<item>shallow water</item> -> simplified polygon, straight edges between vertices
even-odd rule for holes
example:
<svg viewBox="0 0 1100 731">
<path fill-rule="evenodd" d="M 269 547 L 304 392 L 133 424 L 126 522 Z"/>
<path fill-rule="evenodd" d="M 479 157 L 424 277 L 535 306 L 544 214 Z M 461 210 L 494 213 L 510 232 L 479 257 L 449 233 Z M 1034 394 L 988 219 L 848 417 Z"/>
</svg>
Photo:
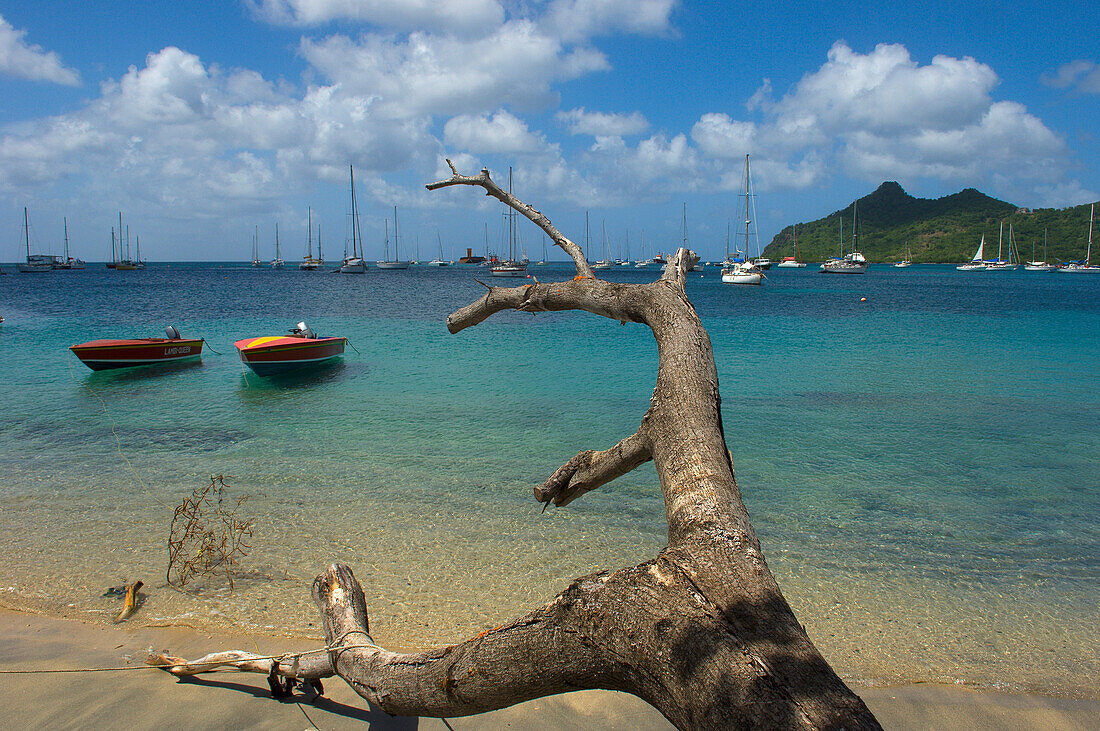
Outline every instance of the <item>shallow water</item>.
<svg viewBox="0 0 1100 731">
<path fill-rule="evenodd" d="M 209 264 L 172 264 L 124 274 L 103 269 L 0 277 L 0 357 L 4 414 L 0 422 L 0 603 L 105 622 L 118 600 L 101 596 L 107 587 L 142 578 L 149 597 L 134 621 L 320 634 L 308 584 L 330 561 L 346 561 L 365 587 L 376 641 L 402 647 L 451 642 L 498 623 L 554 595 L 574 576 L 649 559 L 664 544 L 666 527 L 656 474 L 650 464 L 566 507 L 540 514 L 530 490 L 581 448 L 605 448 L 636 429 L 652 391 L 657 351 L 647 330 L 580 313 L 502 314 L 456 336 L 446 333 L 445 315 L 481 295 L 478 268 L 418 269 L 351 276 Z M 711 335 L 721 380 L 725 429 L 741 487 L 771 567 L 814 641 L 844 675 L 866 682 L 940 681 L 1094 696 L 1099 685 L 1100 509 L 1100 277 L 1035 273 L 961 274 L 951 267 L 917 266 L 904 270 L 875 266 L 863 277 L 774 269 L 760 289 L 722 286 L 716 268 L 692 277 L 687 291 Z M 225 474 L 233 495 L 250 495 L 241 513 L 255 519 L 253 545 L 231 593 L 223 581 L 205 580 L 176 593 L 163 584 L 172 509 L 213 474 Z M 355 347 L 336 365 L 276 381 L 243 370 L 231 343 L 243 337 L 281 333 L 302 318 L 321 334 L 345 334 Z M 93 338 L 157 335 L 166 323 L 209 342 L 203 360 L 190 366 L 92 373 L 65 350 Z M 631 269 L 607 273 L 611 280 L 646 281 L 658 273 Z M 569 277 L 568 269 L 531 267 L 541 280 Z"/>
</svg>

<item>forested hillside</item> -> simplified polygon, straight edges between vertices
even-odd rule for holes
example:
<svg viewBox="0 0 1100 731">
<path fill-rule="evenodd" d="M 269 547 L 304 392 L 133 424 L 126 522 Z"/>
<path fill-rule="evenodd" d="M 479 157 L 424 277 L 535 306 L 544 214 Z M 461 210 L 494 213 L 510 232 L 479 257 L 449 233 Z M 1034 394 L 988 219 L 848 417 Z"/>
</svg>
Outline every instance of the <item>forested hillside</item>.
<svg viewBox="0 0 1100 731">
<path fill-rule="evenodd" d="M 885 182 L 874 192 L 859 199 L 857 205 L 857 246 L 871 263 L 903 259 L 908 245 L 913 262 L 961 262 L 971 259 L 983 233 L 987 241 L 986 257 L 995 256 L 1000 225 L 1004 221 L 1005 259 L 1010 224 L 1021 255 L 1026 259 L 1031 258 L 1033 244 L 1037 258 L 1042 258 L 1044 229 L 1047 233 L 1050 260 L 1076 260 L 1084 258 L 1089 226 L 1089 204 L 1063 209 L 1020 209 L 1015 205 L 989 197 L 972 188 L 936 200 L 911 197 L 895 182 Z M 845 252 L 852 248 L 852 204 L 816 221 L 797 223 L 798 257 L 804 261 L 820 261 L 841 253 L 840 236 L 842 217 Z M 788 226 L 775 236 L 763 253 L 775 260 L 793 253 L 792 226 Z"/>
</svg>

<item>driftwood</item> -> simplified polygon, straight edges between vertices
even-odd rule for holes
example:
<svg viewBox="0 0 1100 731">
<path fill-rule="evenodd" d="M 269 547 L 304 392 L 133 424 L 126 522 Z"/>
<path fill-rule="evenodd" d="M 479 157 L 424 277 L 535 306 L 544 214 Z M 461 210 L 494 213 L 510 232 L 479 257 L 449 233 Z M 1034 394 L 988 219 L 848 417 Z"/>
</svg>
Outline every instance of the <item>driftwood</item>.
<svg viewBox="0 0 1100 731">
<path fill-rule="evenodd" d="M 447 327 L 454 334 L 502 310 L 539 311 L 583 310 L 619 321 L 647 324 L 657 340 L 659 359 L 656 388 L 637 432 L 604 451 L 581 451 L 534 490 L 537 501 L 562 506 L 653 459 L 667 506 L 668 544 L 656 557 L 637 566 L 580 577 L 549 602 L 522 617 L 453 646 L 403 655 L 377 646 L 371 638 L 363 591 L 348 567 L 334 564 L 314 581 L 313 597 L 324 619 L 325 650 L 275 660 L 238 652 L 214 654 L 192 662 L 162 654 L 148 660 L 178 675 L 200 673 L 222 664 L 276 676 L 310 679 L 339 675 L 360 695 L 392 715 L 454 717 L 488 711 L 546 695 L 591 688 L 621 690 L 642 697 L 679 728 L 880 728 L 866 706 L 838 677 L 805 634 L 767 566 L 738 488 L 722 429 L 717 373 L 708 336 L 684 291 L 685 276 L 698 257 L 680 248 L 657 281 L 646 284 L 617 284 L 595 278 L 580 248 L 554 228 L 545 216 L 497 186 L 485 169 L 475 176 L 460 175 L 451 164 L 452 178 L 426 186 L 432 190 L 455 185 L 476 185 L 539 225 L 574 261 L 577 275 L 572 281 L 490 289 L 482 298 L 448 316 Z"/>
</svg>

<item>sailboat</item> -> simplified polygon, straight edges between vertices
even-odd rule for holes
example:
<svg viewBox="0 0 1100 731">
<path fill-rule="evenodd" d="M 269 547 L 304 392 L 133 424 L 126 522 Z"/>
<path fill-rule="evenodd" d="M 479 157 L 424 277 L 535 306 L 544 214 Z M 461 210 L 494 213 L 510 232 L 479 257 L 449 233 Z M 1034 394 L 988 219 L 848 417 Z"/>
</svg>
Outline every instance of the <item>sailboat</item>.
<svg viewBox="0 0 1100 731">
<path fill-rule="evenodd" d="M 867 263 L 863 254 L 857 250 L 857 201 L 853 201 L 852 234 L 852 250 L 847 254 L 843 254 L 843 236 L 841 236 L 841 256 L 828 259 L 821 266 L 821 271 L 828 273 L 840 273 L 863 274 L 867 268 Z"/>
<path fill-rule="evenodd" d="M 442 248 L 441 237 L 437 231 L 437 239 L 439 246 L 439 253 L 438 257 L 428 262 L 428 266 L 434 266 L 439 267 L 451 265 L 453 262 L 448 260 L 444 260 Z"/>
<path fill-rule="evenodd" d="M 279 244 L 278 223 L 275 224 L 275 257 L 270 264 L 273 269 L 282 269 L 285 263 L 280 255 Z"/>
<path fill-rule="evenodd" d="M 41 273 L 53 270 L 54 257 L 50 255 L 37 254 L 33 255 L 30 253 L 29 242 L 29 220 L 26 206 L 24 209 L 24 222 L 26 249 L 26 259 L 25 263 L 17 263 L 17 271 L 24 273 Z"/>
<path fill-rule="evenodd" d="M 803 268 L 807 266 L 805 262 L 801 262 L 798 257 L 797 238 L 797 225 L 792 226 L 793 249 L 795 255 L 784 257 L 776 266 L 779 268 Z"/>
<path fill-rule="evenodd" d="M 1061 272 L 1086 273 L 1095 273 L 1100 272 L 1100 266 L 1090 264 L 1093 223 L 1094 204 L 1090 206 L 1090 217 L 1088 241 L 1086 256 L 1085 261 L 1066 262 L 1055 271 Z"/>
<path fill-rule="evenodd" d="M 613 266 L 613 262 L 609 258 L 608 244 L 606 232 L 606 221 L 602 220 L 602 233 L 604 253 L 604 258 L 595 262 L 592 266 L 593 269 L 609 269 Z"/>
<path fill-rule="evenodd" d="M 299 265 L 299 270 L 315 271 L 322 267 L 324 262 L 321 257 L 320 244 L 320 238 L 319 243 L 318 257 L 314 258 L 312 252 L 312 229 L 311 208 L 307 208 L 308 246 L 308 254 Z"/>
<path fill-rule="evenodd" d="M 66 270 L 81 269 L 85 269 L 85 262 L 78 258 L 71 257 L 69 253 L 69 241 L 67 233 L 67 218 L 63 218 L 64 228 L 64 240 L 65 252 L 63 257 L 54 260 L 53 269 L 62 269 Z"/>
<path fill-rule="evenodd" d="M 362 243 L 357 204 L 354 188 L 354 178 L 353 167 L 349 164 L 351 208 L 351 217 L 350 222 L 352 251 L 350 257 L 346 255 L 338 272 L 345 273 L 366 273 L 366 263 L 363 257 Z"/>
<path fill-rule="evenodd" d="M 908 242 L 907 244 L 907 250 L 906 257 L 902 260 L 895 263 L 893 267 L 900 268 L 904 268 L 908 267 L 912 265 L 910 249 Z"/>
<path fill-rule="evenodd" d="M 745 156 L 745 171 L 743 183 L 745 234 L 745 241 L 744 258 L 730 260 L 729 243 L 729 227 L 727 227 L 726 260 L 727 264 L 722 268 L 721 275 L 723 283 L 750 285 L 760 285 L 763 278 L 762 270 L 748 259 L 748 255 L 750 238 L 755 234 L 757 242 L 757 250 L 759 250 L 759 243 L 758 232 L 752 226 L 755 216 L 755 206 L 754 193 L 751 181 L 749 162 L 749 154 Z"/>
<path fill-rule="evenodd" d="M 252 256 L 251 267 L 260 267 L 264 264 L 259 258 L 258 227 L 257 225 L 254 231 L 254 235 L 252 245 Z"/>
<path fill-rule="evenodd" d="M 140 236 L 136 236 L 136 257 L 134 263 L 136 269 L 142 270 L 146 268 L 146 263 L 141 259 L 140 252 Z"/>
<path fill-rule="evenodd" d="M 395 258 L 392 262 L 388 259 L 389 253 L 388 222 L 387 223 L 387 232 L 385 242 L 385 260 L 376 262 L 379 269 L 396 270 L 409 269 L 410 261 L 400 261 L 398 250 L 398 225 L 397 206 L 394 206 L 394 250 Z"/>
<path fill-rule="evenodd" d="M 111 269 L 116 269 L 119 257 L 116 253 L 116 240 L 114 227 L 112 227 L 112 252 L 110 261 L 105 263 L 106 268 Z"/>
<path fill-rule="evenodd" d="M 548 264 L 547 255 L 547 250 L 545 238 L 543 238 L 543 247 L 542 258 L 540 261 L 536 262 L 536 266 L 544 266 Z"/>
<path fill-rule="evenodd" d="M 984 254 L 984 233 L 981 238 L 979 246 L 971 260 L 964 264 L 957 266 L 956 269 L 960 271 L 977 271 L 986 269 L 986 264 L 983 258 Z"/>
<path fill-rule="evenodd" d="M 1040 271 L 1047 272 L 1054 271 L 1057 267 L 1047 262 L 1047 229 L 1044 229 L 1044 260 L 1035 260 L 1035 254 L 1034 250 L 1035 246 L 1033 240 L 1033 246 L 1032 259 L 1024 264 L 1024 269 L 1028 271 Z"/>
<path fill-rule="evenodd" d="M 119 211 L 119 253 L 120 259 L 116 263 L 115 269 L 118 271 L 132 271 L 137 269 L 136 263 L 130 258 L 129 249 L 129 237 L 128 224 L 124 229 L 122 221 L 122 215 Z M 125 237 L 125 255 L 123 255 L 123 241 Z"/>
<path fill-rule="evenodd" d="M 1003 221 L 1001 221 L 998 242 L 998 259 L 985 262 L 987 271 L 1010 271 L 1018 268 L 1013 259 L 1013 244 L 1012 229 L 1010 224 L 1009 251 L 1009 256 L 1008 260 L 1002 259 L 1003 231 Z"/>
<path fill-rule="evenodd" d="M 526 276 L 527 263 L 516 260 L 515 256 L 516 240 L 516 210 L 509 208 L 506 214 L 509 224 L 509 252 L 507 261 L 495 263 L 490 269 L 491 276 L 498 277 L 520 278 Z M 512 169 L 509 167 L 509 183 L 508 194 L 512 195 Z"/>
</svg>

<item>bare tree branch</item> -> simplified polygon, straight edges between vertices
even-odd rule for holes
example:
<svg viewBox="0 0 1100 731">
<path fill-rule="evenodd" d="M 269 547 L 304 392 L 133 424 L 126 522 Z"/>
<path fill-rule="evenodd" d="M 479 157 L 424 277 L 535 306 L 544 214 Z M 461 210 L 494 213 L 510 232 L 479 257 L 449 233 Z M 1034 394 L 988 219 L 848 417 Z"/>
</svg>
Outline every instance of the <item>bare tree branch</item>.
<svg viewBox="0 0 1100 731">
<path fill-rule="evenodd" d="M 426 185 L 427 190 L 433 190 L 456 185 L 466 185 L 479 186 L 485 189 L 487 195 L 494 197 L 523 215 L 541 228 L 574 262 L 578 276 L 592 278 L 594 274 L 579 246 L 562 234 L 545 215 L 501 188 L 491 179 L 488 168 L 483 168 L 477 175 L 469 176 L 459 174 L 450 159 L 446 161 L 453 174 L 450 179 L 436 182 Z"/>
<path fill-rule="evenodd" d="M 315 580 L 312 594 L 323 619 L 329 666 L 361 695 L 392 714 L 458 717 L 582 687 L 630 691 L 655 706 L 679 728 L 880 728 L 872 714 L 838 677 L 806 635 L 769 570 L 739 490 L 723 433 L 717 371 L 710 340 L 686 294 L 686 277 L 698 257 L 680 248 L 658 281 L 645 284 L 616 284 L 593 278 L 581 251 L 536 210 L 498 189 L 484 169 L 478 176 L 461 176 L 451 164 L 453 178 L 427 186 L 432 190 L 452 185 L 478 185 L 540 225 L 574 260 L 579 275 L 572 281 L 490 289 L 481 299 L 449 315 L 446 326 L 455 334 L 505 309 L 529 312 L 579 310 L 650 327 L 657 344 L 658 367 L 651 403 L 638 432 L 606 451 L 580 451 L 534 491 L 537 499 L 563 505 L 652 458 L 664 498 L 669 544 L 653 559 L 611 574 L 599 573 L 577 579 L 551 602 L 518 619 L 453 646 L 409 654 L 392 653 L 372 643 L 363 591 L 347 566 L 333 565 Z M 188 665 L 195 669 L 210 666 L 219 656 L 208 656 Z M 168 655 L 161 664 L 184 665 Z M 231 664 L 244 658 L 227 656 Z"/>
<path fill-rule="evenodd" d="M 535 499 L 544 503 L 552 502 L 559 507 L 565 506 L 584 493 L 595 489 L 631 471 L 651 458 L 649 438 L 640 430 L 606 451 L 582 451 L 553 473 L 542 486 L 534 488 Z"/>
</svg>

